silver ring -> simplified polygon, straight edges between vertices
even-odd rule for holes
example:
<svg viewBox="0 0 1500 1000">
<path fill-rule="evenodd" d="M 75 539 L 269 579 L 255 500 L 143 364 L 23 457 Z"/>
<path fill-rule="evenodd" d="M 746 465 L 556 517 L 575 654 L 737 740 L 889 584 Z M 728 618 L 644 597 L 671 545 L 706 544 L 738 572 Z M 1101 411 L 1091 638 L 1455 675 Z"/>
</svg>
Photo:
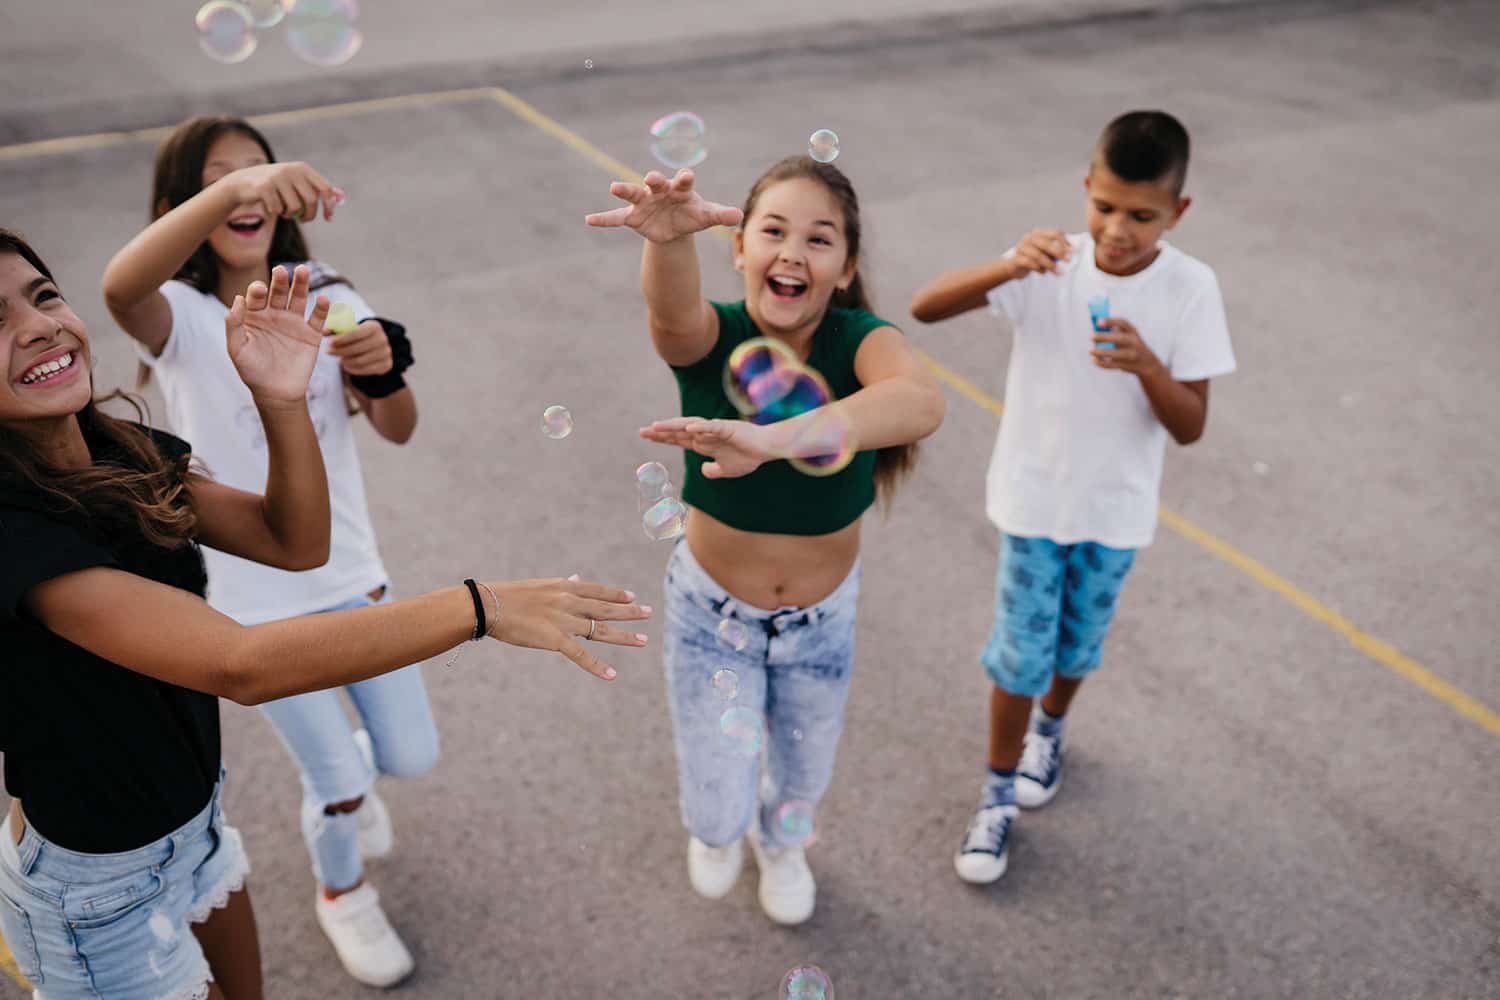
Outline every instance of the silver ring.
<svg viewBox="0 0 1500 1000">
<path fill-rule="evenodd" d="M 590 618 L 590 628 L 587 634 L 584 638 L 587 640 L 592 640 L 594 636 L 597 625 L 597 621 Z"/>
</svg>

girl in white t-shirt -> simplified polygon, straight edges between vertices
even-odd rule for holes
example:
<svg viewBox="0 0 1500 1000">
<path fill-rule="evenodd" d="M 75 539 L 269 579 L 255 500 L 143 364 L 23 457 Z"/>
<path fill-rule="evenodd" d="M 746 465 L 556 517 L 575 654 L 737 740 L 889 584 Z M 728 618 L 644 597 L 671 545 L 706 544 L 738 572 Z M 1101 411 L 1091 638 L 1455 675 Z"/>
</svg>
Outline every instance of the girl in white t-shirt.
<svg viewBox="0 0 1500 1000">
<path fill-rule="evenodd" d="M 362 413 L 384 439 L 403 445 L 417 422 L 416 400 L 400 374 L 412 362 L 403 327 L 375 314 L 348 282 L 311 259 L 298 223 L 332 218 L 343 193 L 306 163 L 277 163 L 266 138 L 240 118 L 198 117 L 181 125 L 158 150 L 152 199 L 153 222 L 113 258 L 102 282 L 105 301 L 120 326 L 137 341 L 142 362 L 160 383 L 172 430 L 187 438 L 219 483 L 261 493 L 267 486 L 267 446 L 257 411 L 225 350 L 224 318 L 229 305 L 254 281 L 267 281 L 274 264 L 311 262 L 312 288 L 354 312 L 355 329 L 325 338 L 308 391 L 308 403 L 327 470 L 332 522 L 330 560 L 321 568 L 293 574 L 205 548 L 211 605 L 247 626 L 299 615 L 387 602 L 389 582 L 372 529 L 350 416 Z M 412 971 L 412 958 L 382 911 L 376 890 L 363 878 L 362 859 L 389 854 L 393 839 L 388 813 L 372 787 L 376 773 L 413 778 L 431 769 L 438 755 L 439 739 L 418 665 L 344 687 L 364 725 L 354 732 L 333 689 L 292 697 L 262 706 L 301 770 L 303 831 L 319 886 L 316 915 L 350 975 L 369 985 L 391 985 Z"/>
</svg>

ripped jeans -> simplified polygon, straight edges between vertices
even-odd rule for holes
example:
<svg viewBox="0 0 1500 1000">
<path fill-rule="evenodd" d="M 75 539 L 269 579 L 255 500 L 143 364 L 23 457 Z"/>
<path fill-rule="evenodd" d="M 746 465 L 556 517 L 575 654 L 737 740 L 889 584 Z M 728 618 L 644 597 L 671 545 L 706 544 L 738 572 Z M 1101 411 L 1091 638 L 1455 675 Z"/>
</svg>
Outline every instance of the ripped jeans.
<svg viewBox="0 0 1500 1000">
<path fill-rule="evenodd" d="M 815 808 L 829 786 L 841 733 L 850 681 L 860 569 L 858 563 L 830 595 L 808 608 L 760 609 L 735 599 L 708 575 L 683 539 L 676 544 L 666 571 L 663 652 L 669 707 L 674 728 L 682 821 L 690 833 L 711 848 L 738 841 L 755 821 L 764 842 L 773 847 L 783 843 L 774 818 L 783 804 L 799 800 Z M 740 624 L 748 640 L 738 652 L 719 638 L 719 623 L 727 619 Z M 736 674 L 733 697 L 714 682 L 715 673 L 728 669 Z M 732 708 L 743 709 L 737 726 L 723 717 Z M 758 781 L 762 743 L 766 766 L 764 780 Z"/>
</svg>

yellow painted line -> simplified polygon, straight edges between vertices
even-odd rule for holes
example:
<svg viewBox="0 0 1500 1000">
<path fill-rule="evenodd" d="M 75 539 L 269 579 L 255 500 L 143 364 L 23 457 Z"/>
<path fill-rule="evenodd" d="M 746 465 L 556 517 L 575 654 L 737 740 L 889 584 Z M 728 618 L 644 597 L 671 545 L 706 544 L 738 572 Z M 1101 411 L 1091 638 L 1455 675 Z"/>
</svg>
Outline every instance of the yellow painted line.
<svg viewBox="0 0 1500 1000">
<path fill-rule="evenodd" d="M 348 102 L 251 116 L 247 120 L 258 127 L 305 123 L 351 116 L 493 98 L 492 88 L 471 88 Z M 141 129 L 95 133 L 0 146 L 0 161 L 78 152 L 139 142 L 157 142 L 169 136 L 176 125 Z"/>
<path fill-rule="evenodd" d="M 31 985 L 21 976 L 15 961 L 4 940 L 0 937 L 0 970 L 13 980 L 25 991 L 29 994 L 32 989 Z"/>
</svg>

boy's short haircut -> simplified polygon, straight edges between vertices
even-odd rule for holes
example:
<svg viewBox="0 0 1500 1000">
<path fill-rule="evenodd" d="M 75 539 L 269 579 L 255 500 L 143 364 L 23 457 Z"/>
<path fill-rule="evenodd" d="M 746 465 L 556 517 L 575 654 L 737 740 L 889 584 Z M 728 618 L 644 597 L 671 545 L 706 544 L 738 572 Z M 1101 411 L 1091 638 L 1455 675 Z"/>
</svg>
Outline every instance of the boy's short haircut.
<svg viewBox="0 0 1500 1000">
<path fill-rule="evenodd" d="M 1099 138 L 1095 155 L 1116 175 L 1126 182 L 1151 182 L 1170 187 L 1175 196 L 1180 196 L 1186 177 L 1189 158 L 1189 135 L 1178 119 L 1165 112 L 1154 111 L 1133 111 L 1120 116 L 1108 124 Z"/>
</svg>

